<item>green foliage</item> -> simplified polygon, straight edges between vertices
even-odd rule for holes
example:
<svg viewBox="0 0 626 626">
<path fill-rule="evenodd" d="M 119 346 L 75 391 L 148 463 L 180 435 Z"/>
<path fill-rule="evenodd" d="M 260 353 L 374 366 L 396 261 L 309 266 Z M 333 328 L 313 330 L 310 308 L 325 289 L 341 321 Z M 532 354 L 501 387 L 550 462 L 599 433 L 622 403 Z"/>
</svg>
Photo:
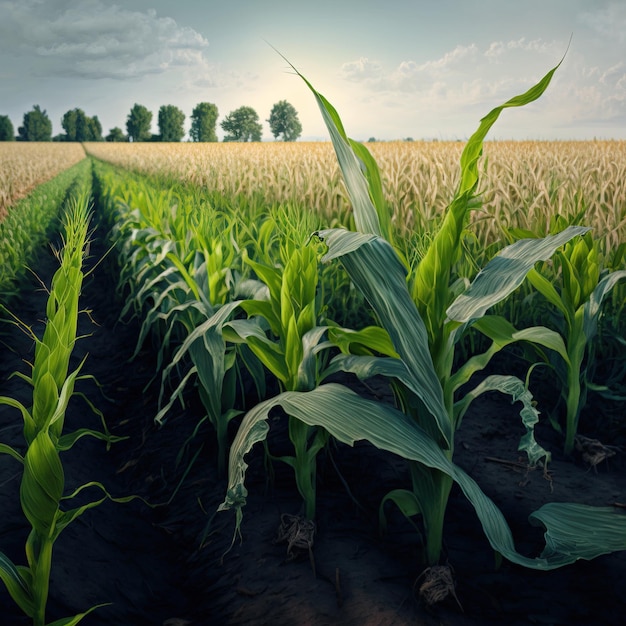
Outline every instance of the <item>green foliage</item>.
<svg viewBox="0 0 626 626">
<path fill-rule="evenodd" d="M 298 118 L 297 110 L 290 103 L 285 100 L 281 100 L 272 106 L 268 121 L 272 134 L 275 139 L 282 135 L 282 141 L 295 141 L 302 134 L 302 126 Z"/>
<path fill-rule="evenodd" d="M 14 128 L 9 117 L 5 115 L 0 115 L 0 141 L 15 141 Z"/>
<path fill-rule="evenodd" d="M 64 199 L 75 194 L 77 189 L 84 185 L 91 177 L 90 161 L 85 160 L 62 172 L 53 179 L 39 186 L 28 196 L 12 207 L 5 219 L 0 222 L 0 299 L 5 306 L 19 292 L 20 286 L 27 269 L 58 229 Z"/>
<path fill-rule="evenodd" d="M 569 243 L 555 255 L 552 276 L 546 276 L 536 268 L 528 274 L 529 281 L 556 310 L 561 322 L 559 329 L 565 346 L 564 352 L 557 352 L 559 361 L 555 368 L 561 381 L 561 393 L 566 403 L 564 453 L 569 456 L 573 452 L 580 414 L 586 399 L 588 382 L 584 365 L 586 357 L 592 352 L 604 299 L 622 279 L 626 279 L 626 270 L 621 270 L 602 272 L 600 266 L 599 244 L 589 231 L 584 237 Z M 559 420 L 554 420 L 558 427 Z"/>
<path fill-rule="evenodd" d="M 61 265 L 53 277 L 46 309 L 47 320 L 42 339 L 35 337 L 35 357 L 30 376 L 20 375 L 32 388 L 32 408 L 28 408 L 19 401 L 8 397 L 0 397 L 0 403 L 18 409 L 23 419 L 26 450 L 23 457 L 15 450 L 4 444 L 0 447 L 0 453 L 8 454 L 23 464 L 23 472 L 20 489 L 20 499 L 23 511 L 31 527 L 25 548 L 28 566 L 16 566 L 0 552 L 0 577 L 12 597 L 26 615 L 32 618 L 34 626 L 44 626 L 54 543 L 66 527 L 85 512 L 97 506 L 110 496 L 100 483 L 90 482 L 64 497 L 65 478 L 59 452 L 70 449 L 79 438 L 88 434 L 110 444 L 118 439 L 109 434 L 102 419 L 104 433 L 84 428 L 71 433 L 64 434 L 65 414 L 85 359 L 73 372 L 69 371 L 70 358 L 76 339 L 79 295 L 83 278 L 82 265 L 89 223 L 88 188 L 83 186 L 68 201 L 65 212 L 64 246 L 59 255 Z M 72 499 L 87 488 L 96 488 L 103 496 L 72 509 L 61 508 L 64 502 Z M 91 611 L 55 623 L 76 624 Z"/>
<path fill-rule="evenodd" d="M 160 136 L 160 140 L 164 142 L 180 142 L 185 135 L 184 124 L 185 116 L 182 110 L 173 105 L 162 105 L 159 110 L 158 115 L 158 124 Z"/>
<path fill-rule="evenodd" d="M 42 111 L 39 105 L 35 105 L 31 111 L 24 114 L 23 125 L 18 128 L 18 133 L 20 140 L 27 141 L 50 141 L 52 133 L 52 124 L 45 110 Z"/>
<path fill-rule="evenodd" d="M 75 141 L 79 142 L 90 141 L 102 141 L 102 127 L 97 116 L 91 117 L 87 116 L 82 109 L 76 108 L 65 113 L 62 119 L 61 124 L 66 134 L 64 138 L 65 141 Z"/>
<path fill-rule="evenodd" d="M 109 134 L 105 137 L 105 141 L 110 142 L 124 142 L 129 141 L 127 137 L 123 132 L 121 128 L 117 127 L 110 128 Z"/>
<path fill-rule="evenodd" d="M 151 138 L 151 131 L 152 113 L 145 106 L 135 103 L 127 117 L 126 126 L 128 136 L 133 142 L 142 141 L 149 141 Z"/>
<path fill-rule="evenodd" d="M 252 108 L 248 106 L 243 106 L 228 114 L 221 123 L 221 128 L 227 133 L 224 137 L 224 142 L 247 142 L 251 141 L 256 142 L 261 141 L 262 129 L 257 112 Z"/>
<path fill-rule="evenodd" d="M 231 448 L 230 479 L 227 497 L 220 509 L 237 508 L 237 529 L 246 494 L 243 482 L 246 467 L 243 456 L 255 442 L 265 439 L 267 426 L 263 424 L 273 406 L 280 405 L 289 415 L 308 424 L 320 426 L 346 444 L 364 438 L 383 449 L 397 452 L 408 459 L 413 490 L 394 490 L 387 498 L 396 503 L 407 517 L 421 513 L 425 534 L 426 560 L 430 566 L 440 561 L 444 518 L 452 483 L 456 481 L 474 507 L 493 549 L 515 563 L 538 569 L 548 569 L 626 547 L 626 525 L 624 517 L 606 509 L 565 504 L 549 505 L 530 516 L 546 526 L 546 550 L 534 560 L 516 552 L 508 526 L 500 511 L 453 462 L 454 433 L 472 399 L 485 391 L 500 390 L 523 404 L 521 415 L 526 431 L 519 448 L 527 452 L 531 464 L 546 463 L 551 456 L 534 441 L 533 430 L 538 414 L 522 381 L 510 376 L 492 376 L 457 400 L 454 394 L 503 347 L 515 341 L 531 341 L 565 354 L 562 337 L 542 326 L 518 331 L 504 319 L 484 313 L 518 287 L 537 262 L 550 258 L 559 247 L 588 230 L 583 227 L 571 227 L 544 239 L 519 241 L 505 249 L 485 266 L 468 289 L 452 280 L 452 268 L 460 253 L 462 235 L 470 209 L 477 207 L 478 163 L 486 134 L 504 108 L 524 105 L 538 98 L 545 90 L 557 68 L 553 68 L 536 86 L 490 111 L 466 145 L 461 158 L 461 182 L 440 226 L 416 270 L 407 276 L 407 265 L 384 235 L 389 231 L 385 223 L 379 171 L 367 148 L 348 139 L 336 109 L 303 78 L 315 96 L 330 133 L 352 204 L 359 233 L 338 229 L 318 231 L 318 235 L 329 248 L 323 260 L 340 259 L 350 277 L 371 306 L 381 326 L 374 333 L 333 328 L 330 337 L 345 353 L 332 360 L 326 374 L 340 370 L 356 373 L 361 379 L 376 374 L 391 378 L 400 410 L 362 399 L 339 385 L 322 385 L 309 392 L 287 392 L 249 411 Z M 492 342 L 487 351 L 462 363 L 454 373 L 454 349 L 466 330 L 474 326 Z M 585 514 L 598 525 L 589 528 Z"/>
<path fill-rule="evenodd" d="M 190 138 L 195 142 L 217 142 L 216 128 L 216 124 L 218 116 L 218 109 L 215 104 L 207 102 L 201 102 L 192 111 L 191 119 Z"/>
</svg>

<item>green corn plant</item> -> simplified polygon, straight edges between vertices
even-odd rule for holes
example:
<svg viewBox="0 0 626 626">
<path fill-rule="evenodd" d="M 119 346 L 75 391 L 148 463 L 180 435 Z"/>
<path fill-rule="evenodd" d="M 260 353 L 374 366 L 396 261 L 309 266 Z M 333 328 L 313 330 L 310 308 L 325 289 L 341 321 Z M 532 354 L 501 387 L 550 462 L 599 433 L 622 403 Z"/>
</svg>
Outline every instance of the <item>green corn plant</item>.
<svg viewBox="0 0 626 626">
<path fill-rule="evenodd" d="M 238 303 L 232 300 L 234 285 L 240 278 L 232 267 L 239 265 L 239 250 L 233 234 L 239 220 L 235 211 L 218 210 L 204 202 L 203 211 L 191 210 L 201 200 L 185 189 L 163 190 L 157 185 L 152 188 L 143 181 L 136 182 L 124 176 L 125 186 L 121 190 L 110 173 L 99 168 L 105 209 L 114 216 L 111 235 L 119 249 L 120 286 L 128 289 L 129 295 L 122 315 L 132 314 L 142 320 L 135 356 L 150 334 L 159 345 L 156 368 L 161 374 L 160 409 L 155 418 L 156 423 L 163 426 L 174 403 L 183 399 L 183 393 L 191 380 L 197 380 L 198 389 L 206 414 L 196 425 L 194 432 L 208 419 L 216 431 L 218 474 L 224 475 L 228 449 L 228 425 L 241 411 L 235 408 L 236 392 L 242 376 L 241 360 L 251 373 L 259 393 L 263 392 L 264 379 L 259 365 L 244 347 L 227 346 L 222 336 L 221 327 L 237 309 Z M 180 383 L 168 394 L 167 385 L 175 369 L 180 373 Z"/>
<path fill-rule="evenodd" d="M 19 374 L 32 388 L 32 408 L 28 408 L 18 401 L 8 397 L 0 397 L 0 403 L 16 408 L 21 412 L 26 450 L 24 456 L 6 444 L 0 444 L 0 453 L 8 454 L 23 465 L 20 495 L 22 508 L 31 528 L 25 547 L 27 566 L 14 565 L 4 554 L 0 552 L 0 577 L 20 609 L 33 620 L 34 626 L 44 626 L 54 543 L 65 528 L 86 511 L 98 505 L 110 496 L 99 482 L 90 482 L 78 487 L 72 494 L 64 495 L 65 481 L 60 452 L 68 450 L 83 436 L 92 436 L 110 443 L 119 439 L 110 435 L 103 420 L 104 433 L 83 427 L 68 434 L 63 433 L 65 414 L 84 361 L 74 371 L 69 372 L 70 357 L 76 340 L 79 295 L 83 277 L 82 263 L 88 228 L 88 195 L 72 198 L 66 212 L 65 238 L 60 267 L 54 275 L 47 305 L 47 321 L 42 339 L 33 336 L 36 342 L 35 355 L 31 376 Z M 97 499 L 68 510 L 61 505 L 92 486 L 105 494 Z M 54 621 L 48 626 L 73 626 L 98 607 L 96 606 L 83 613 Z M 114 499 L 123 502 L 130 498 Z"/>
<path fill-rule="evenodd" d="M 285 245 L 282 254 L 284 267 L 274 267 L 248 259 L 249 264 L 266 288 L 256 290 L 261 297 L 242 301 L 240 306 L 249 315 L 248 319 L 228 322 L 224 331 L 228 339 L 234 343 L 243 342 L 278 381 L 282 391 L 307 391 L 316 387 L 319 381 L 320 361 L 316 353 L 327 327 L 318 325 L 320 304 L 317 292 L 319 282 L 317 248 L 297 240 Z M 295 454 L 278 457 L 293 468 L 297 487 L 303 499 L 306 519 L 314 520 L 316 503 L 316 473 L 317 455 L 325 447 L 328 437 L 324 429 L 308 425 L 288 413 L 288 430 Z"/>
<path fill-rule="evenodd" d="M 539 557 L 529 558 L 517 552 L 504 517 L 473 480 L 452 462 L 454 434 L 472 398 L 492 388 L 513 393 L 523 404 L 522 417 L 528 431 L 522 443 L 533 464 L 549 456 L 535 442 L 531 432 L 538 415 L 522 382 L 512 377 L 489 377 L 471 393 L 455 401 L 454 393 L 500 349 L 514 341 L 528 340 L 565 352 L 562 340 L 556 333 L 541 327 L 517 331 L 505 319 L 485 316 L 486 311 L 520 285 L 535 263 L 551 256 L 557 248 L 588 229 L 576 226 L 541 240 L 523 240 L 508 247 L 485 266 L 468 289 L 458 296 L 450 281 L 467 215 L 474 204 L 483 139 L 504 108 L 527 104 L 542 95 L 557 68 L 552 69 L 535 87 L 490 112 L 470 139 L 461 158 L 461 185 L 428 249 L 413 275 L 407 278 L 407 264 L 393 248 L 389 215 L 380 188 L 376 164 L 365 148 L 347 137 L 335 108 L 303 78 L 314 95 L 330 133 L 352 203 L 357 233 L 338 229 L 317 232 L 328 250 L 322 261 L 339 259 L 376 314 L 380 327 L 354 331 L 334 329 L 330 337 L 338 344 L 356 345 L 356 354 L 343 354 L 333 360 L 323 375 L 337 369 L 354 372 L 363 377 L 381 373 L 393 379 L 401 410 L 360 397 L 340 385 L 322 384 L 308 392 L 286 392 L 257 406 L 245 416 L 231 447 L 227 495 L 219 510 L 236 509 L 238 531 L 246 498 L 244 453 L 267 436 L 267 416 L 276 405 L 309 425 L 323 426 L 331 436 L 351 445 L 360 438 L 407 458 L 410 463 L 414 489 L 397 491 L 389 497 L 409 515 L 419 511 L 425 519 L 427 561 L 432 565 L 440 559 L 443 521 L 451 484 L 456 481 L 474 507 L 493 550 L 515 563 L 538 569 L 550 569 L 626 547 L 626 518 L 610 509 L 567 504 L 548 504 L 531 515 L 531 522 L 545 526 L 546 548 Z M 476 327 L 493 342 L 485 354 L 474 356 L 453 373 L 454 346 L 469 326 Z M 601 524 L 603 532 L 597 532 L 589 523 Z"/>
<path fill-rule="evenodd" d="M 561 332 L 565 346 L 565 353 L 560 354 L 565 371 L 561 376 L 562 394 L 566 404 L 564 453 L 570 456 L 573 451 L 580 413 L 586 398 L 586 381 L 584 367 L 585 358 L 589 353 L 595 337 L 604 299 L 619 281 L 626 278 L 626 269 L 602 273 L 598 241 L 588 233 L 576 241 L 569 242 L 564 248 L 556 253 L 554 260 L 554 270 L 560 280 L 550 279 L 534 268 L 528 275 L 528 280 L 557 310 L 563 321 Z"/>
</svg>

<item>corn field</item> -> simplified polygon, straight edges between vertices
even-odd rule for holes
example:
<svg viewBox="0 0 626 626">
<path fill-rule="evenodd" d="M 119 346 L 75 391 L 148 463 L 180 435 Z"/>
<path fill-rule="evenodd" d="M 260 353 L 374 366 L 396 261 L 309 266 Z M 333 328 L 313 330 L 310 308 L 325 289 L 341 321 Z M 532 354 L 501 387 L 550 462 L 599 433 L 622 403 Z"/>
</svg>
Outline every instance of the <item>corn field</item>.
<svg viewBox="0 0 626 626">
<path fill-rule="evenodd" d="M 81 144 L 71 143 L 66 144 L 46 142 L 0 142 L 0 222 L 5 216 L 8 208 L 18 200 L 24 197 L 37 186 L 55 176 L 86 157 Z"/>
<path fill-rule="evenodd" d="M 586 223 L 603 242 L 605 250 L 613 250 L 626 239 L 626 141 L 485 142 L 486 166 L 482 181 L 482 208 L 471 216 L 477 235 L 486 244 L 502 240 L 505 228 L 521 228 L 539 233 L 548 232 L 555 217 L 560 214 L 569 222 Z M 347 212 L 348 200 L 330 142 L 279 144 L 121 144 L 89 143 L 84 146 L 92 156 L 125 168 L 148 174 L 170 177 L 201 188 L 214 190 L 226 195 L 261 196 L 267 203 L 294 201 L 328 220 Z M 375 142 L 368 145 L 382 172 L 386 199 L 393 211 L 393 221 L 401 236 L 423 229 L 430 230 L 443 213 L 458 184 L 459 171 L 458 162 L 463 146 L 461 142 Z"/>
<path fill-rule="evenodd" d="M 486 542 L 498 557 L 527 570 L 547 573 L 580 560 L 626 550 L 626 518 L 612 507 L 555 498 L 526 513 L 529 522 L 545 529 L 537 557 L 519 550 L 505 514 L 457 458 L 459 434 L 476 398 L 495 391 L 511 398 L 518 430 L 517 465 L 548 478 L 555 454 L 571 463 L 581 447 L 580 426 L 594 421 L 587 402 L 594 393 L 612 403 L 623 395 L 624 287 L 626 276 L 626 142 L 484 142 L 503 108 L 523 106 L 542 96 L 556 67 L 540 83 L 485 115 L 467 143 L 426 142 L 358 143 L 346 137 L 334 109 L 309 83 L 331 135 L 331 143 L 215 144 L 86 144 L 82 146 L 5 146 L 7 164 L 35 158 L 27 176 L 15 164 L 2 188 L 9 214 L 2 224 L 2 259 L 12 266 L 28 265 L 36 254 L 18 234 L 37 227 L 25 218 L 41 210 L 35 195 L 16 201 L 44 178 L 50 154 L 65 154 L 52 206 L 37 240 L 50 236 L 48 225 L 57 223 L 60 267 L 48 290 L 45 332 L 41 340 L 13 314 L 8 321 L 29 331 L 37 347 L 29 372 L 15 375 L 33 388 L 33 408 L 2 394 L 0 404 L 22 415 L 25 444 L 0 442 L 0 452 L 22 467 L 21 506 L 32 529 L 25 546 L 27 565 L 19 566 L 0 551 L 0 576 L 19 608 L 38 626 L 46 626 L 53 544 L 68 524 L 108 499 L 123 505 L 146 494 L 114 495 L 100 481 L 87 482 L 67 494 L 62 463 L 83 435 L 117 446 L 126 445 L 104 418 L 99 430 L 83 427 L 64 433 L 65 416 L 89 356 L 69 368 L 77 328 L 90 233 L 97 233 L 120 307 L 117 323 L 137 331 L 130 363 L 151 349 L 153 371 L 139 399 L 155 409 L 148 419 L 164 431 L 183 413 L 186 430 L 172 467 L 156 469 L 169 494 L 153 507 L 170 506 L 180 490 L 191 489 L 195 510 L 210 520 L 193 538 L 205 548 L 215 541 L 214 519 L 232 511 L 234 538 L 221 541 L 223 564 L 245 525 L 249 473 L 265 469 L 269 484 L 280 464 L 299 498 L 299 510 L 281 515 L 277 542 L 287 543 L 287 561 L 307 558 L 316 577 L 314 547 L 321 502 L 328 485 L 318 474 L 333 465 L 349 497 L 358 472 L 341 475 L 334 459 L 358 441 L 405 463 L 373 513 L 381 531 L 393 532 L 399 517 L 410 522 L 425 577 L 440 568 L 452 580 L 453 570 L 448 566 L 444 524 L 457 492 L 474 515 Z M 92 602 L 51 624 L 74 624 L 107 608 Z M 14 271 L 0 281 L 4 308 L 20 284 Z M 185 480 L 209 439 L 212 455 L 191 484 Z M 542 413 L 554 430 L 552 449 L 535 435 Z M 550 397 L 534 397 L 534 371 L 544 371 Z M 71 510 L 66 501 L 95 487 L 96 497 Z M 120 404 L 119 428 L 138 420 Z M 442 599 L 429 596 L 426 582 L 418 592 L 427 605 Z M 129 442 L 134 454 L 152 434 L 144 427 L 141 443 Z M 216 487 L 206 507 L 202 491 L 209 482 Z M 367 386 L 372 378 L 384 388 L 379 393 Z M 262 463 L 249 462 L 254 453 L 263 455 Z M 442 595 L 456 597 L 452 583 Z M 339 567 L 333 583 L 339 597 Z M 140 463 L 140 453 L 123 470 Z M 172 469 L 177 479 L 163 478 Z"/>
</svg>

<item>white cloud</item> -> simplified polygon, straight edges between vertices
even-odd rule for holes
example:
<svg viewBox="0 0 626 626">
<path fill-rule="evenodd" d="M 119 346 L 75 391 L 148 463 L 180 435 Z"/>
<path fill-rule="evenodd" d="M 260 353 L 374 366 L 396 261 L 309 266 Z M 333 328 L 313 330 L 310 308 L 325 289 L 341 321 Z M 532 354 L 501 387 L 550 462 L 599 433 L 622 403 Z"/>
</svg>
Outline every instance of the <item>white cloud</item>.
<svg viewBox="0 0 626 626">
<path fill-rule="evenodd" d="M 212 71 L 204 53 L 210 43 L 199 33 L 190 27 L 179 26 L 171 17 L 159 17 L 153 9 L 144 12 L 132 11 L 115 4 L 106 4 L 99 0 L 84 0 L 72 3 L 55 3 L 55 9 L 35 0 L 18 2 L 2 2 L 0 10 L 6 18 L 0 32 L 6 51 L 26 58 L 35 56 L 45 75 L 85 78 L 135 79 L 148 75 L 163 73 L 172 69 L 189 68 L 198 76 Z M 43 9 L 49 13 L 44 19 Z"/>
<path fill-rule="evenodd" d="M 343 64 L 340 69 L 340 74 L 343 79 L 356 82 L 366 80 L 378 79 L 381 75 L 382 67 L 378 62 L 372 61 L 365 57 L 361 57 L 356 61 L 348 62 Z"/>
</svg>

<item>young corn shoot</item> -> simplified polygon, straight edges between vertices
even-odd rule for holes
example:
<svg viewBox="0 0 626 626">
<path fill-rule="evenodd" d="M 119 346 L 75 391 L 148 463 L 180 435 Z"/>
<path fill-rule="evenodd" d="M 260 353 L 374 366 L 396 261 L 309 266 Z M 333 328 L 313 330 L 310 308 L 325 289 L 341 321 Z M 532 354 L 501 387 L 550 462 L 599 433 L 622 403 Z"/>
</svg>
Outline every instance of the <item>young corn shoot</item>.
<svg viewBox="0 0 626 626">
<path fill-rule="evenodd" d="M 36 340 L 35 356 L 31 376 L 20 375 L 33 389 L 31 410 L 13 398 L 0 397 L 0 403 L 19 409 L 24 423 L 24 436 L 27 447 L 24 456 L 6 444 L 0 444 L 0 453 L 8 454 L 23 464 L 20 498 L 23 511 L 32 528 L 25 546 L 27 566 L 16 566 L 0 552 L 0 576 L 12 597 L 26 615 L 32 618 L 34 626 L 44 626 L 54 543 L 64 528 L 83 513 L 104 501 L 109 495 L 100 483 L 90 482 L 76 489 L 72 494 L 64 496 L 65 481 L 60 452 L 71 448 L 78 439 L 86 435 L 102 439 L 109 444 L 117 440 L 105 429 L 103 433 L 84 428 L 63 435 L 65 414 L 84 361 L 69 374 L 69 361 L 76 339 L 79 296 L 83 277 L 82 264 L 89 220 L 87 194 L 72 199 L 66 211 L 65 238 L 60 267 L 54 275 L 47 305 L 47 320 L 43 338 Z M 61 509 L 62 501 L 70 500 L 88 487 L 95 487 L 104 493 L 103 497 L 72 509 Z M 84 613 L 55 621 L 53 626 L 72 626 L 98 607 L 93 607 Z M 124 498 L 115 501 L 128 501 Z"/>
<path fill-rule="evenodd" d="M 568 456 L 573 453 L 579 418 L 586 397 L 584 365 L 585 358 L 596 334 L 603 301 L 617 283 L 626 277 L 626 270 L 620 270 L 609 273 L 601 272 L 597 240 L 589 233 L 576 241 L 569 242 L 564 248 L 556 253 L 554 260 L 555 273 L 560 274 L 560 280 L 550 280 L 534 268 L 528 275 L 528 280 L 559 312 L 563 320 L 561 331 L 566 352 L 559 352 L 565 367 L 565 372 L 562 382 L 562 393 L 566 404 L 564 453 Z"/>
<path fill-rule="evenodd" d="M 308 391 L 316 387 L 319 381 L 319 360 L 314 353 L 327 328 L 318 325 L 319 311 L 317 288 L 319 280 L 317 252 L 314 245 L 292 246 L 283 256 L 287 259 L 284 268 L 272 267 L 251 260 L 247 261 L 259 278 L 266 285 L 269 298 L 243 301 L 240 305 L 250 317 L 246 320 L 233 320 L 225 326 L 225 333 L 231 342 L 244 342 L 257 357 L 278 380 L 283 391 Z M 316 492 L 316 471 L 317 455 L 325 446 L 328 436 L 323 429 L 307 425 L 289 414 L 288 421 L 289 436 L 294 448 L 294 456 L 286 455 L 278 458 L 293 467 L 297 487 L 304 501 L 306 519 L 315 520 Z"/>
</svg>

